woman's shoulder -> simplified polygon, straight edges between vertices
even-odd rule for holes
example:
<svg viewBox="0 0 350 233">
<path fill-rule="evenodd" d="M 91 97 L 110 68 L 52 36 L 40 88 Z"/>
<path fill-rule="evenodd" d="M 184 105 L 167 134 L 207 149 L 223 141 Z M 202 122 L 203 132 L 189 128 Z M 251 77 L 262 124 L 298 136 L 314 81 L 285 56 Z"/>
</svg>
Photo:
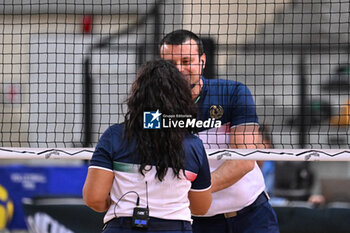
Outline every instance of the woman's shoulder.
<svg viewBox="0 0 350 233">
<path fill-rule="evenodd" d="M 106 131 L 104 132 L 108 132 L 110 134 L 118 134 L 118 135 L 123 133 L 124 125 L 123 123 L 118 123 L 120 124 L 114 124 L 108 127 Z"/>
<path fill-rule="evenodd" d="M 191 148 L 202 149 L 203 147 L 203 143 L 201 139 L 197 136 L 193 134 L 188 134 L 190 135 L 186 135 L 184 142 L 185 149 L 186 148 Z"/>
<path fill-rule="evenodd" d="M 201 144 L 202 140 L 196 135 L 191 133 L 192 134 L 187 134 L 185 137 L 185 141 L 192 143 L 200 142 Z"/>
</svg>

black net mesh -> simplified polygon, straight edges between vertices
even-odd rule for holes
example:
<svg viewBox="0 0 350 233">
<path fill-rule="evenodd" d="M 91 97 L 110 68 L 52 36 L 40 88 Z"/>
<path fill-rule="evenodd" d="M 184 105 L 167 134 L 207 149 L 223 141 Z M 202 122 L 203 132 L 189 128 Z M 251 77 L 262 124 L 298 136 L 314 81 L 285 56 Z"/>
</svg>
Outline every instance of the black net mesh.
<svg viewBox="0 0 350 233">
<path fill-rule="evenodd" d="M 97 1 L 79 0 L 74 3 L 32 0 L 28 1 L 1 1 L 0 10 L 0 146 L 5 147 L 89 147 L 95 145 L 99 137 L 109 125 L 123 121 L 126 110 L 125 103 L 138 68 L 144 62 L 157 56 L 158 43 L 165 34 L 176 29 L 189 29 L 203 38 L 207 56 L 207 62 L 204 74 L 207 78 L 216 78 L 234 80 L 246 84 L 252 93 L 260 123 L 269 132 L 275 148 L 348 148 L 350 116 L 349 103 L 349 1 L 334 1 L 196 1 L 192 0 L 176 1 Z"/>
</svg>

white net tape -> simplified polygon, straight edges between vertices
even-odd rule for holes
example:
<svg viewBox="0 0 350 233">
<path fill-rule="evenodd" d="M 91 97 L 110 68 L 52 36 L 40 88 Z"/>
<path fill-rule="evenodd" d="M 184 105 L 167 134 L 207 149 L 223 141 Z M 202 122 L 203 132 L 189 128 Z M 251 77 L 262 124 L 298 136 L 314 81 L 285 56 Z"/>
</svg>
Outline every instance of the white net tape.
<svg viewBox="0 0 350 233">
<path fill-rule="evenodd" d="M 350 161 L 350 150 L 324 149 L 261 149 L 257 150 L 243 149 L 207 149 L 206 151 L 209 159 L 218 160 L 255 160 L 268 161 L 266 160 L 275 161 Z M 89 160 L 93 154 L 94 148 L 0 148 L 0 159 L 62 159 Z"/>
</svg>

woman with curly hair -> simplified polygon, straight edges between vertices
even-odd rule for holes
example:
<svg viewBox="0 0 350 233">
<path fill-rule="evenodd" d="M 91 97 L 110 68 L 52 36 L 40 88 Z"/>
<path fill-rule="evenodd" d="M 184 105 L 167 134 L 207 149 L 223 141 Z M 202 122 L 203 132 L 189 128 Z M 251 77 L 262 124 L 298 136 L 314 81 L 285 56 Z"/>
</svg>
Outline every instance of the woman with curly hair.
<svg viewBox="0 0 350 233">
<path fill-rule="evenodd" d="M 202 215 L 206 213 L 211 203 L 210 174 L 207 157 L 201 140 L 192 134 L 194 129 L 182 127 L 161 127 L 157 129 L 144 129 L 144 112 L 152 112 L 152 120 L 160 122 L 161 114 L 169 116 L 189 116 L 196 118 L 196 106 L 192 99 L 190 87 L 184 77 L 172 63 L 162 60 L 154 60 L 146 63 L 141 69 L 132 87 L 132 91 L 127 103 L 128 109 L 124 123 L 110 126 L 100 138 L 91 160 L 88 173 L 83 190 L 83 197 L 86 204 L 96 211 L 102 212 L 107 211 L 104 220 L 104 233 L 117 232 L 128 233 L 143 230 L 149 232 L 158 232 L 187 233 L 192 232 L 191 223 L 191 213 L 195 215 Z"/>
</svg>

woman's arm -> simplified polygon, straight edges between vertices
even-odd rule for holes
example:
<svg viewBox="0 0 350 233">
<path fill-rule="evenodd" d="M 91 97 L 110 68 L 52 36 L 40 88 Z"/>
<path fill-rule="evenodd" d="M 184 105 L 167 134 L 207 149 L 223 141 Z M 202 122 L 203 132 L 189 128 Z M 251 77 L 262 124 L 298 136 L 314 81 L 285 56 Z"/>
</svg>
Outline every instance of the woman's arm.
<svg viewBox="0 0 350 233">
<path fill-rule="evenodd" d="M 83 189 L 83 199 L 87 206 L 98 212 L 106 212 L 111 204 L 111 199 L 109 193 L 112 187 L 114 176 L 113 172 L 101 169 L 95 168 L 89 168 L 86 180 Z"/>
<path fill-rule="evenodd" d="M 211 190 L 209 189 L 205 191 L 189 191 L 188 196 L 190 203 L 190 209 L 192 214 L 195 215 L 202 215 L 206 214 L 209 209 L 210 206 L 212 201 Z"/>
</svg>

